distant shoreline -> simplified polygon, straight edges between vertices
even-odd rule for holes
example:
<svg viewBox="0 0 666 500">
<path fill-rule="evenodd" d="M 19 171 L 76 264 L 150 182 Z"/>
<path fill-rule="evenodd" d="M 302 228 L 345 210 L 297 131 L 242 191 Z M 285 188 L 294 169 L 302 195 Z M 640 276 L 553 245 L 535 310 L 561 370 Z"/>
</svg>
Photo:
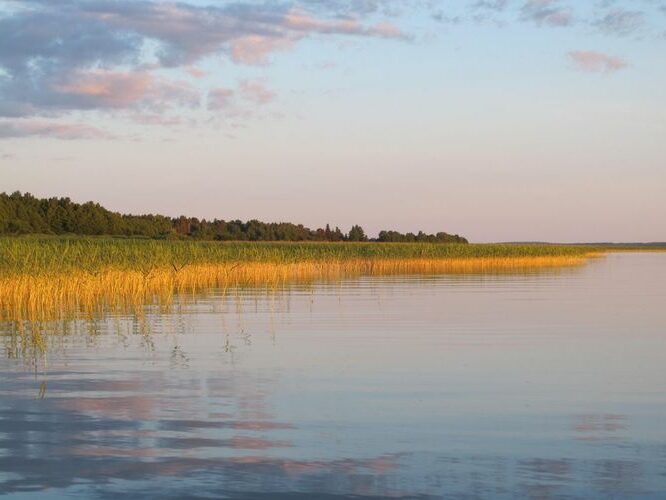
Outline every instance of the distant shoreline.
<svg viewBox="0 0 666 500">
<path fill-rule="evenodd" d="M 634 248 L 649 247 L 666 248 L 666 242 L 585 242 L 563 243 L 551 242 L 529 241 L 520 241 L 516 242 L 501 242 L 496 244 L 517 245 L 552 245 L 594 247 L 599 248 L 610 248 L 614 247 L 627 248 Z"/>
</svg>

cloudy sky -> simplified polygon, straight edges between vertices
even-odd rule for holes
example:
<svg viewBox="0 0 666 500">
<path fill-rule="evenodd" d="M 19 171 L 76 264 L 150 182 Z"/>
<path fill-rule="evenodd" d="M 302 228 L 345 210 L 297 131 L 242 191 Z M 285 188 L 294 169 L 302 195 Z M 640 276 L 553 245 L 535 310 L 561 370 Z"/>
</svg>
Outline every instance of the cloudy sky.
<svg viewBox="0 0 666 500">
<path fill-rule="evenodd" d="M 258 1 L 193 0 L 178 2 L 139 0 L 0 0 L 0 191 L 22 190 L 41 196 L 68 196 L 77 201 L 95 200 L 115 211 L 300 222 L 310 226 L 362 224 L 371 234 L 383 228 L 456 232 L 476 241 L 545 240 L 555 241 L 666 240 L 666 0 L 312 0 Z"/>
</svg>

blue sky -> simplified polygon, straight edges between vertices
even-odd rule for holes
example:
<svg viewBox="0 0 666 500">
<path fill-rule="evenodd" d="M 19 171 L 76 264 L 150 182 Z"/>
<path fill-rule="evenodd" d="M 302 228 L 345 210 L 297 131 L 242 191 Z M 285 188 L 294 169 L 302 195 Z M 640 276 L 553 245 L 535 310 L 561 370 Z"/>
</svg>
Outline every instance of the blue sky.
<svg viewBox="0 0 666 500">
<path fill-rule="evenodd" d="M 383 228 L 456 232 L 478 241 L 537 240 L 563 241 L 604 240 L 643 241 L 665 239 L 666 192 L 666 0 L 505 0 L 468 1 L 400 0 L 300 0 L 279 2 L 56 0 L 0 1 L 0 187 L 4 191 L 23 190 L 41 196 L 68 196 L 79 201 L 93 199 L 116 211 L 299 222 L 310 226 L 362 224 L 371 234 Z"/>
</svg>

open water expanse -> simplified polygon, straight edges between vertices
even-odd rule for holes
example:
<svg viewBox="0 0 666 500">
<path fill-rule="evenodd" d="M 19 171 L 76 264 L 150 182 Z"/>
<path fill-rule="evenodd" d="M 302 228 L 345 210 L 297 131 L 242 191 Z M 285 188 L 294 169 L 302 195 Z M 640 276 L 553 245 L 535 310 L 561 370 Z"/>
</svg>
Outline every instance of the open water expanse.
<svg viewBox="0 0 666 500">
<path fill-rule="evenodd" d="M 143 315 L 120 315 L 41 326 L 48 335 L 45 354 L 23 349 L 16 325 L 0 323 L 0 494 L 15 498 L 276 498 L 280 499 L 393 498 L 666 498 L 666 253 L 618 253 L 594 260 L 580 268 L 525 274 L 365 278 L 278 291 L 215 292 L 188 299 L 167 311 L 148 306 Z"/>
</svg>

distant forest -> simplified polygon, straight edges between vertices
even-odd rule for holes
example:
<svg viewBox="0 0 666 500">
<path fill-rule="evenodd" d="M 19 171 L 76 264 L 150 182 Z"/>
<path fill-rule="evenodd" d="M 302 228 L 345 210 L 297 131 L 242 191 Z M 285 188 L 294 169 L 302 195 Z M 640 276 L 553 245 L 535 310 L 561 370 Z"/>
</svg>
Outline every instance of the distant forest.
<svg viewBox="0 0 666 500">
<path fill-rule="evenodd" d="M 81 204 L 73 202 L 68 198 L 37 198 L 28 193 L 15 192 L 11 194 L 0 193 L 0 234 L 9 235 L 34 234 L 63 235 L 100 235 L 162 239 L 185 239 L 231 241 L 345 241 L 468 243 L 465 238 L 443 232 L 428 234 L 421 232 L 404 234 L 394 231 L 381 231 L 376 239 L 368 238 L 362 227 L 356 224 L 345 234 L 337 227 L 331 229 L 328 224 L 325 228 L 313 229 L 291 223 L 266 223 L 255 220 L 244 222 L 237 220 L 207 220 L 184 216 L 173 218 L 161 215 L 127 215 L 109 211 L 97 203 L 89 202 Z"/>
</svg>

